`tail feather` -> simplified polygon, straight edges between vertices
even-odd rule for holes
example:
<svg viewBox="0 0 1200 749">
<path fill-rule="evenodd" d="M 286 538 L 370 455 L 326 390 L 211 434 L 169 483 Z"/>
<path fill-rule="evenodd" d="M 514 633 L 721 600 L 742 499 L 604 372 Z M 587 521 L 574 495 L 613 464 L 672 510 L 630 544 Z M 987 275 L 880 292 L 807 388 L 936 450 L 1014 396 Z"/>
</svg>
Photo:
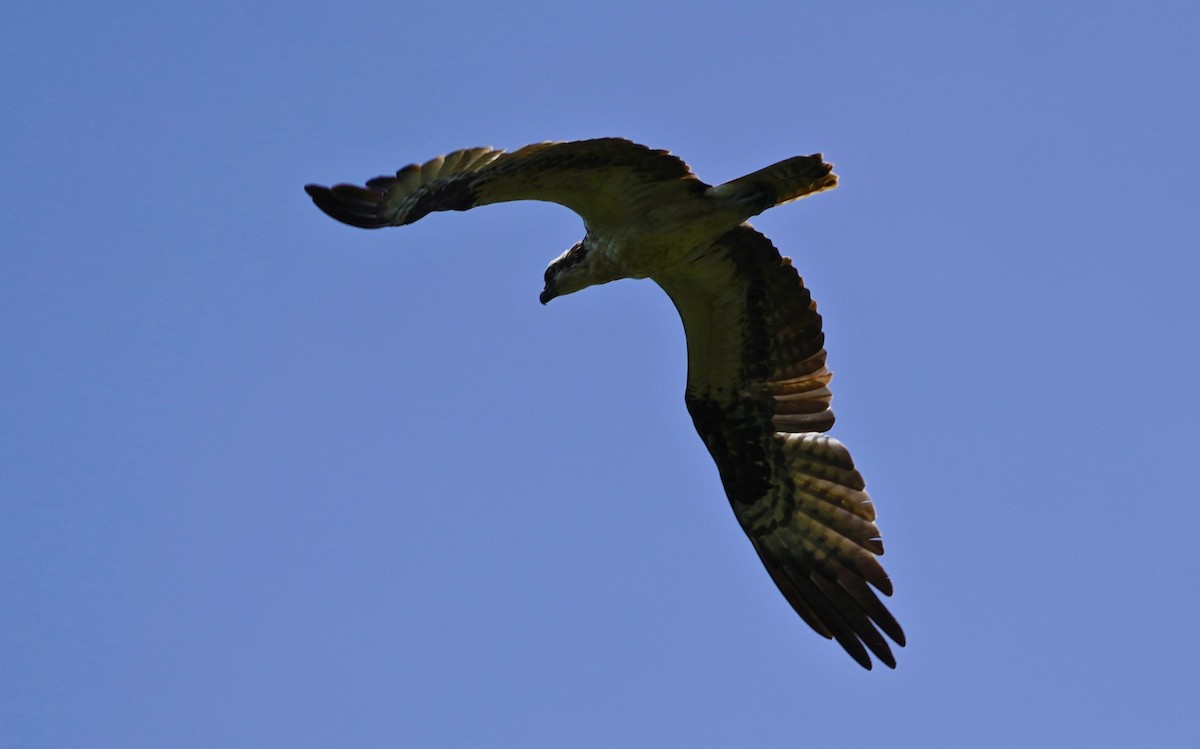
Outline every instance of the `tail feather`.
<svg viewBox="0 0 1200 749">
<path fill-rule="evenodd" d="M 838 178 L 832 171 L 833 165 L 823 161 L 822 153 L 790 158 L 726 183 L 709 188 L 708 193 L 712 197 L 728 199 L 753 211 L 755 215 L 772 207 L 790 202 L 815 193 L 831 189 L 837 186 Z"/>
</svg>

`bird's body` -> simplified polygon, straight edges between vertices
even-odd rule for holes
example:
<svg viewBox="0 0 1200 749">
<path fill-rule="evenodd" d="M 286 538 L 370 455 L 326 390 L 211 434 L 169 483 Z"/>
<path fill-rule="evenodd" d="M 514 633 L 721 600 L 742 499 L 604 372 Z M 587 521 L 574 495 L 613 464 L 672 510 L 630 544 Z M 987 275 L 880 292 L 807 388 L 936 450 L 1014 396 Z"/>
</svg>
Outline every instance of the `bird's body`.
<svg viewBox="0 0 1200 749">
<path fill-rule="evenodd" d="M 651 278 L 671 297 L 683 320 L 688 347 L 688 382 L 684 399 L 698 431 L 714 459 L 733 510 L 774 581 L 798 614 L 819 633 L 836 639 L 866 669 L 872 665 L 867 649 L 890 667 L 896 664 L 881 630 L 901 646 L 905 635 L 870 587 L 891 595 L 891 583 L 876 559 L 883 551 L 869 496 L 846 448 L 823 433 L 834 423 L 821 317 L 792 264 L 745 221 L 771 207 L 837 186 L 837 179 L 820 155 L 795 157 L 716 187 L 700 182 L 679 158 L 619 139 L 534 144 L 510 153 L 484 148 L 466 149 L 368 181 L 365 186 L 305 187 L 317 206 L 339 221 L 366 228 L 409 224 L 436 210 L 465 210 L 483 204 L 524 199 L 560 202 L 584 218 L 586 238 L 552 261 L 546 272 L 541 302 L 621 278 Z"/>
</svg>

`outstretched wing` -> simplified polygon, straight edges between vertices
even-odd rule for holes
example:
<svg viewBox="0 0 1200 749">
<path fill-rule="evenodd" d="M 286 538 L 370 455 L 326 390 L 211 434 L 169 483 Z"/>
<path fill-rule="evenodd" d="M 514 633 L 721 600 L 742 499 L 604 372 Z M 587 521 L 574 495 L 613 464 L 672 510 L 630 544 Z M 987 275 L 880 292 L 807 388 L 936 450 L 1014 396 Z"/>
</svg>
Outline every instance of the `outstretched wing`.
<svg viewBox="0 0 1200 749">
<path fill-rule="evenodd" d="M 795 269 L 765 237 L 746 224 L 727 233 L 690 263 L 655 279 L 667 292 L 682 316 L 688 347 L 687 408 L 715 461 L 732 508 L 775 583 L 798 614 L 819 634 L 834 639 L 865 668 L 872 668 L 867 649 L 888 666 L 895 667 L 894 657 L 880 630 L 902 647 L 904 633 L 871 588 L 891 596 L 892 586 L 877 558 L 883 551 L 872 503 L 847 449 L 823 433 L 834 423 L 820 314 Z"/>
<path fill-rule="evenodd" d="M 555 202 L 573 209 L 589 226 L 604 225 L 618 226 L 638 219 L 648 205 L 703 193 L 709 187 L 694 176 L 683 161 L 663 150 L 654 150 L 617 137 L 582 141 L 532 144 L 510 153 L 489 148 L 466 149 L 400 169 L 394 176 L 375 177 L 362 186 L 342 184 L 331 187 L 308 185 L 304 188 L 319 208 L 335 219 L 364 229 L 413 223 L 432 211 L 465 210 L 481 205 L 514 200 L 535 200 Z"/>
</svg>

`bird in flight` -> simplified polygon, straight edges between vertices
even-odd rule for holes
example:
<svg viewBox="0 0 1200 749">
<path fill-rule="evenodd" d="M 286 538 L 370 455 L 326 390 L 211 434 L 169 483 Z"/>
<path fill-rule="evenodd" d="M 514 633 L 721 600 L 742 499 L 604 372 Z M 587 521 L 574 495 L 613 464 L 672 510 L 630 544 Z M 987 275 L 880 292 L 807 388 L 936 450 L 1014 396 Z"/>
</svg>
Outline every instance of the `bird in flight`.
<svg viewBox="0 0 1200 749">
<path fill-rule="evenodd" d="M 547 266 L 541 302 L 614 280 L 651 278 L 670 296 L 682 319 L 687 345 L 688 370 L 685 402 L 696 428 L 714 460 L 733 512 L 779 590 L 797 613 L 817 634 L 836 640 L 864 669 L 872 666 L 871 655 L 893 669 L 896 662 L 884 634 L 903 647 L 905 634 L 875 592 L 892 595 L 893 587 L 877 558 L 884 552 L 871 501 L 846 447 L 824 433 L 834 424 L 821 316 L 791 261 L 745 221 L 767 209 L 836 187 L 838 178 L 820 154 L 790 158 L 716 187 L 700 181 L 680 158 L 621 138 L 531 144 L 514 152 L 485 148 L 464 149 L 355 185 L 305 186 L 316 207 L 342 223 L 369 229 L 411 224 L 429 213 L 516 200 L 550 201 L 572 209 L 583 219 L 586 236 Z"/>
</svg>

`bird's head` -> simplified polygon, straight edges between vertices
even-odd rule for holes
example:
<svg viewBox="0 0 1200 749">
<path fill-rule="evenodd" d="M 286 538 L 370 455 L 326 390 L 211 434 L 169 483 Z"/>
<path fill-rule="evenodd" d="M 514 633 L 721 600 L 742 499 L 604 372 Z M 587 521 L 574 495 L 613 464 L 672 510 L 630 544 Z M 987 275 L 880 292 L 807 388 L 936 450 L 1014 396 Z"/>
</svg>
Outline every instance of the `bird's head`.
<svg viewBox="0 0 1200 749">
<path fill-rule="evenodd" d="M 613 280 L 611 277 L 602 277 L 597 273 L 600 253 L 589 253 L 586 237 L 585 240 L 577 243 L 549 264 L 545 272 L 545 285 L 539 299 L 542 304 L 548 303 L 551 299 L 569 294 L 595 284 Z"/>
</svg>

